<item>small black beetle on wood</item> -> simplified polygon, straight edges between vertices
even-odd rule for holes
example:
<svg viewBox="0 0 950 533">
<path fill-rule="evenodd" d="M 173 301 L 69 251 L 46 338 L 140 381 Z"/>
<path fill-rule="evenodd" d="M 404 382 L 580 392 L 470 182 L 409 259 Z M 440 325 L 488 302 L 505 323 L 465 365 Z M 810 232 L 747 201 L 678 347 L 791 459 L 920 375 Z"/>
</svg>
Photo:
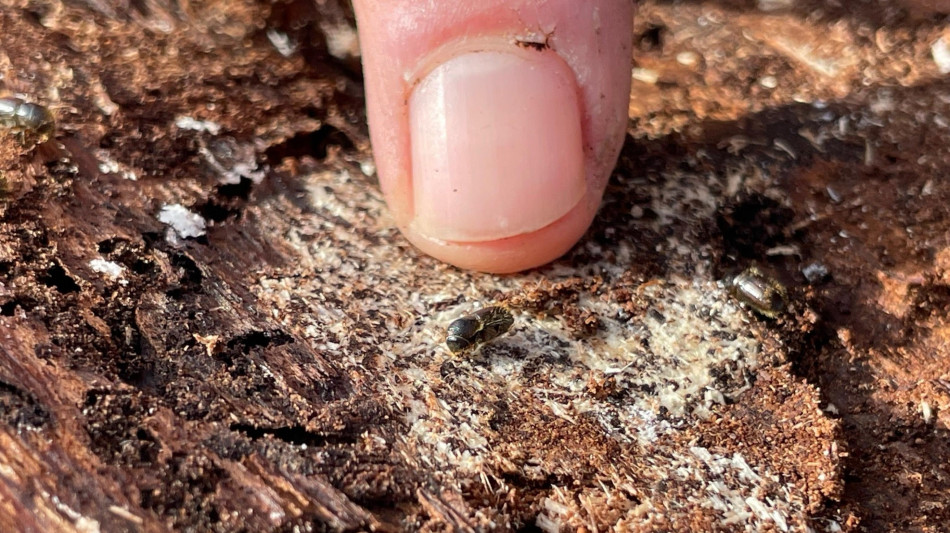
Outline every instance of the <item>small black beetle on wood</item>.
<svg viewBox="0 0 950 533">
<path fill-rule="evenodd" d="M 481 344 L 492 340 L 508 331 L 514 321 L 512 314 L 504 307 L 493 306 L 481 309 L 471 314 L 458 318 L 448 325 L 446 344 L 453 353 L 458 353 Z"/>
</svg>

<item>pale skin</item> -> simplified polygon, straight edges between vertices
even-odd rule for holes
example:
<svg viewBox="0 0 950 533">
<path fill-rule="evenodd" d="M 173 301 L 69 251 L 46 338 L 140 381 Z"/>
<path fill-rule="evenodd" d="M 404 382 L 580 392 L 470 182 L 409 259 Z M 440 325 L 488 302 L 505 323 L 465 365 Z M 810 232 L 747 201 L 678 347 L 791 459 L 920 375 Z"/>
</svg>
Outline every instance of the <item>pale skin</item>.
<svg viewBox="0 0 950 533">
<path fill-rule="evenodd" d="M 403 234 L 422 252 L 462 268 L 490 272 L 515 272 L 545 264 L 564 254 L 580 239 L 593 220 L 625 135 L 629 94 L 633 7 L 632 0 L 480 0 L 474 3 L 451 0 L 354 0 L 360 35 L 371 136 L 381 187 L 390 211 Z"/>
</svg>

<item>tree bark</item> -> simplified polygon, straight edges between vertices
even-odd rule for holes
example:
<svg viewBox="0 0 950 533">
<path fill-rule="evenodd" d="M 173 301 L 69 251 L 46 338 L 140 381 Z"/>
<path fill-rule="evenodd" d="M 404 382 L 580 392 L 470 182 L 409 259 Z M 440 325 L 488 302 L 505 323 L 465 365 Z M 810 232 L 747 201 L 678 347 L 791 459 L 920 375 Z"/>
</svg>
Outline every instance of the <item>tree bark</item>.
<svg viewBox="0 0 950 533">
<path fill-rule="evenodd" d="M 584 529 L 696 530 L 715 527 L 804 527 L 841 489 L 835 422 L 824 417 L 816 390 L 792 374 L 786 361 L 815 338 L 806 296 L 777 323 L 740 306 L 713 275 L 723 254 L 713 213 L 679 211 L 668 220 L 630 217 L 631 208 L 668 194 L 685 199 L 702 169 L 683 177 L 673 157 L 662 173 L 672 180 L 661 187 L 640 178 L 643 166 L 685 149 L 664 142 L 628 145 L 600 219 L 582 244 L 553 267 L 504 278 L 458 271 L 416 253 L 391 224 L 374 182 L 355 55 L 331 56 L 321 37 L 327 19 L 343 32 L 349 12 L 336 4 L 228 2 L 8 2 L 0 18 L 0 66 L 6 88 L 53 109 L 58 124 L 53 140 L 33 146 L 7 131 L 0 156 L 7 186 L 0 217 L 0 523 L 21 531 L 202 531 Z M 453 357 L 441 343 L 449 320 L 494 303 L 512 307 L 517 321 L 511 332 L 471 354 Z M 297 47 L 285 57 L 271 42 L 277 39 Z"/>
</svg>

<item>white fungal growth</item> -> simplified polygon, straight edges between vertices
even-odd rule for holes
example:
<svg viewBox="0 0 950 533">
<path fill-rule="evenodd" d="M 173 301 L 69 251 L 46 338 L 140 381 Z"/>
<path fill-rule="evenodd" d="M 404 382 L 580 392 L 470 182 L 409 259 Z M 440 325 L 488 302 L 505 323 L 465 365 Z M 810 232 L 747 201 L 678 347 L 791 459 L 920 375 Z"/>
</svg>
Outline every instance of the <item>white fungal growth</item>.
<svg viewBox="0 0 950 533">
<path fill-rule="evenodd" d="M 643 82 L 651 85 L 656 84 L 659 79 L 659 73 L 655 70 L 644 68 L 634 68 L 632 71 L 632 78 L 637 81 Z"/>
<path fill-rule="evenodd" d="M 104 150 L 96 150 L 96 156 L 99 161 L 98 170 L 104 174 L 117 174 L 128 180 L 135 181 L 138 179 L 136 172 L 111 157 L 108 151 Z"/>
<path fill-rule="evenodd" d="M 931 53 L 938 70 L 942 74 L 946 74 L 950 73 L 950 43 L 946 42 L 948 37 L 944 36 L 934 42 L 931 47 Z"/>
<path fill-rule="evenodd" d="M 167 225 L 174 231 L 177 236 L 184 239 L 199 237 L 206 234 L 206 222 L 204 218 L 197 214 L 192 212 L 180 204 L 173 204 L 163 206 L 158 215 L 158 220 Z"/>
<path fill-rule="evenodd" d="M 273 28 L 268 28 L 266 32 L 266 36 L 271 43 L 280 54 L 285 57 L 289 57 L 295 53 L 297 49 L 296 43 L 285 33 Z"/>
<path fill-rule="evenodd" d="M 670 480 L 688 507 L 702 506 L 724 530 L 801 530 L 806 504 L 801 489 L 782 481 L 781 474 L 733 449 L 672 446 L 683 431 L 722 411 L 724 402 L 742 402 L 760 369 L 773 367 L 781 352 L 780 340 L 735 301 L 710 271 L 711 245 L 686 231 L 699 219 L 714 220 L 731 179 L 722 173 L 692 174 L 674 170 L 664 173 L 650 201 L 643 204 L 654 216 L 638 218 L 637 228 L 667 236 L 650 250 L 690 266 L 689 272 L 672 271 L 635 287 L 637 310 L 624 312 L 611 294 L 579 290 L 570 304 L 598 319 L 596 334 L 579 335 L 558 311 L 511 308 L 515 321 L 509 331 L 461 358 L 445 347 L 446 328 L 453 320 L 487 306 L 502 304 L 486 294 L 521 295 L 535 286 L 597 276 L 613 280 L 624 278 L 644 251 L 641 244 L 621 238 L 609 248 L 592 238 L 577 246 L 588 257 L 612 257 L 586 266 L 559 262 L 540 271 L 507 277 L 479 276 L 440 266 L 392 244 L 396 230 L 386 216 L 380 192 L 347 172 L 327 172 L 309 177 L 307 198 L 314 214 L 299 220 L 285 238 L 309 276 L 289 276 L 276 272 L 264 274 L 250 288 L 285 330 L 297 332 L 315 351 L 332 353 L 335 364 L 351 368 L 372 366 L 374 392 L 397 408 L 395 418 L 404 425 L 393 448 L 410 450 L 422 468 L 440 473 L 445 490 L 469 490 L 467 483 L 480 483 L 490 492 L 506 485 L 499 472 L 519 472 L 530 478 L 561 467 L 530 442 L 508 437 L 525 414 L 550 426 L 594 433 L 624 450 L 616 463 L 602 467 L 603 486 L 551 488 L 534 524 L 548 531 L 575 530 L 582 523 L 590 530 L 626 530 L 643 518 L 638 512 L 666 503 L 667 495 L 651 492 L 655 480 Z M 735 168 L 734 191 L 763 186 L 768 181 L 753 168 Z M 641 459 L 643 479 L 626 478 L 627 461 Z M 286 216 L 279 208 L 285 199 L 275 198 L 261 216 Z M 348 297 L 362 286 L 386 298 Z M 341 287 L 347 296 L 332 299 L 327 287 Z M 596 510 L 613 506 L 620 514 L 598 515 Z M 352 227 L 331 222 L 340 219 L 352 222 Z M 525 454 L 521 457 L 504 455 L 508 450 Z"/>
<path fill-rule="evenodd" d="M 91 269 L 95 272 L 103 274 L 112 279 L 118 279 L 122 277 L 125 269 L 120 265 L 114 262 L 105 260 L 100 258 L 90 260 L 88 264 Z"/>
<path fill-rule="evenodd" d="M 933 411 L 931 407 L 930 403 L 925 400 L 920 403 L 920 411 L 924 420 L 925 424 L 930 424 L 933 418 Z"/>
<path fill-rule="evenodd" d="M 360 50 L 358 38 L 355 29 L 348 24 L 344 23 L 340 24 L 334 24 L 329 22 L 325 22 L 320 24 L 326 38 L 327 49 L 331 56 L 343 60 L 353 57 L 360 57 Z"/>
<path fill-rule="evenodd" d="M 207 120 L 200 120 L 187 116 L 177 116 L 174 124 L 180 129 L 191 130 L 210 133 L 212 135 L 218 135 L 222 129 L 219 123 Z"/>
</svg>

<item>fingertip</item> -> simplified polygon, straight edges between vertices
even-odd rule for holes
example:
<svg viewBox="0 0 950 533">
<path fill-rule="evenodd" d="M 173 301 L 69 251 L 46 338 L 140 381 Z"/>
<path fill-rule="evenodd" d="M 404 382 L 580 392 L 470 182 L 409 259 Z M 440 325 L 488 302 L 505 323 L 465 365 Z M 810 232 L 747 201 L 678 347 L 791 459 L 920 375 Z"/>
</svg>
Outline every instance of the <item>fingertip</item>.
<svg viewBox="0 0 950 533">
<path fill-rule="evenodd" d="M 458 242 L 438 240 L 421 233 L 411 226 L 402 228 L 403 233 L 411 243 L 424 253 L 442 261 L 463 269 L 500 274 L 514 273 L 542 266 L 564 255 L 582 238 L 595 216 L 602 192 L 597 192 L 586 197 L 561 218 L 542 228 L 531 232 L 510 237 L 476 242 Z"/>
<path fill-rule="evenodd" d="M 549 51 L 526 51 L 512 44 L 498 50 L 466 52 L 440 64 L 417 85 L 410 99 L 410 138 L 412 161 L 413 215 L 412 228 L 434 239 L 463 242 L 487 242 L 530 233 L 553 223 L 572 209 L 585 194 L 586 189 L 580 115 L 576 84 L 572 72 L 557 55 Z"/>
<path fill-rule="evenodd" d="M 423 252 L 462 268 L 501 273 L 536 267 L 559 257 L 583 236 L 595 213 L 623 139 L 629 98 L 632 9 L 630 0 L 489 0 L 466 4 L 437 0 L 423 5 L 412 0 L 355 0 L 361 42 L 370 131 L 380 184 L 395 221 L 407 238 Z"/>
</svg>

